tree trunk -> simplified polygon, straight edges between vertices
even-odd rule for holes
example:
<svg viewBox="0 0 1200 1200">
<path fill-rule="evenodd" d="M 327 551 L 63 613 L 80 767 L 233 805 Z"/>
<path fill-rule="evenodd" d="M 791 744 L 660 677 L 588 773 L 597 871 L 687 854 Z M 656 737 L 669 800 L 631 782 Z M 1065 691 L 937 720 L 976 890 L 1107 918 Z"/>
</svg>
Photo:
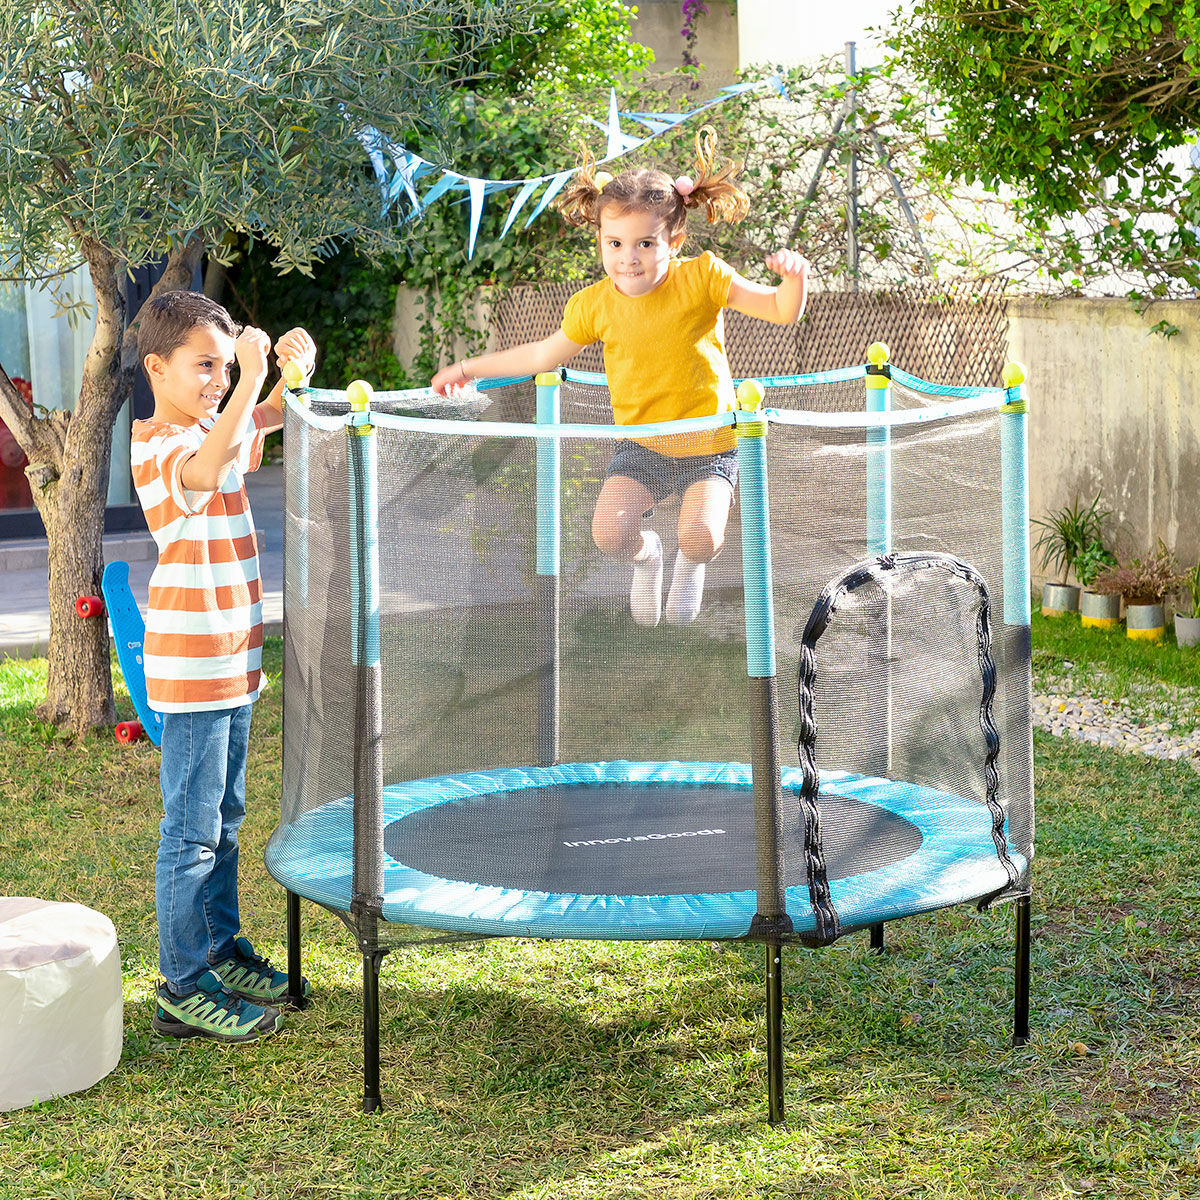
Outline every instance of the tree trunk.
<svg viewBox="0 0 1200 1200">
<path fill-rule="evenodd" d="M 37 507 L 48 537 L 50 630 L 46 699 L 37 711 L 40 718 L 81 735 L 98 726 L 112 726 L 115 717 L 107 620 L 103 617 L 81 618 L 74 607 L 80 595 L 99 595 L 103 565 L 103 529 L 109 479 L 112 430 L 119 407 L 120 356 L 126 305 L 118 283 L 116 260 L 108 251 L 91 242 L 84 245 L 96 298 L 96 329 L 85 360 L 79 398 L 67 424 L 56 473 L 44 472 L 40 479 L 34 477 L 35 464 L 31 461 L 29 472 Z"/>
<path fill-rule="evenodd" d="M 60 480 L 52 503 L 38 507 L 48 531 L 50 633 L 46 698 L 36 711 L 43 721 L 69 726 L 78 736 L 98 726 L 111 726 L 116 718 L 110 667 L 108 622 L 105 616 L 84 619 L 77 615 L 75 604 L 80 595 L 99 595 L 103 564 L 102 545 L 105 493 L 64 486 Z"/>
<path fill-rule="evenodd" d="M 26 472 L 48 538 L 50 631 L 46 699 L 37 711 L 41 720 L 68 727 L 77 735 L 113 722 L 115 715 L 111 675 L 108 625 L 105 617 L 79 618 L 75 606 L 79 596 L 99 595 L 103 565 L 103 533 L 111 457 L 111 438 L 116 416 L 130 395 L 133 376 L 139 368 L 135 320 L 125 332 L 126 303 L 119 285 L 120 261 L 110 250 L 85 237 L 78 244 L 87 261 L 96 297 L 96 329 L 85 360 L 80 392 L 74 411 L 37 416 L 30 412 L 0 365 L 0 414 L 30 459 Z M 172 252 L 150 298 L 172 288 L 188 288 L 203 252 L 204 240 L 199 236 Z"/>
</svg>

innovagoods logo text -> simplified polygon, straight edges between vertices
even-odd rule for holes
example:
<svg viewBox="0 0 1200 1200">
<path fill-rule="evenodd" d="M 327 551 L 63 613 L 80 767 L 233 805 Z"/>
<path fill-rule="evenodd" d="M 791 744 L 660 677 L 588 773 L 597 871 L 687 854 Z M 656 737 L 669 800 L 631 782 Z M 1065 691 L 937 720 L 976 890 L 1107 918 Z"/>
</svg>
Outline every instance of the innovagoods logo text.
<svg viewBox="0 0 1200 1200">
<path fill-rule="evenodd" d="M 703 829 L 696 831 L 688 831 L 664 833 L 657 833 L 581 841 L 567 841 L 562 844 L 568 847 L 589 847 L 636 842 L 641 842 L 682 838 L 719 835 L 727 832 L 722 829 Z"/>
</svg>

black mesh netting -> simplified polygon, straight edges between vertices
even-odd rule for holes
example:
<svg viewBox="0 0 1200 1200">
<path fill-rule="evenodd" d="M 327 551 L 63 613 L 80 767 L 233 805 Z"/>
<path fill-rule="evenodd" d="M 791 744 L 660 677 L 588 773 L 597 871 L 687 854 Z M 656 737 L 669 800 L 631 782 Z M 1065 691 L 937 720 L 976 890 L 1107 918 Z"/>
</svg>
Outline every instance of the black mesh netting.
<svg viewBox="0 0 1200 1200">
<path fill-rule="evenodd" d="M 724 549 L 708 568 L 703 607 L 693 625 L 644 627 L 629 619 L 630 564 L 603 557 L 593 540 L 592 511 L 616 442 L 598 436 L 560 440 L 560 568 L 556 597 L 538 572 L 538 439 L 437 428 L 414 430 L 376 424 L 383 785 L 559 762 L 746 763 L 751 761 L 740 507 L 734 504 Z M 913 577 L 897 587 L 859 589 L 840 609 L 816 648 L 816 765 L 947 792 L 987 814 L 976 596 L 960 579 Z M 281 822 L 268 855 L 335 876 L 346 869 L 311 815 L 353 796 L 356 689 L 351 617 L 355 585 L 347 429 L 323 429 L 289 411 L 287 431 L 284 780 Z M 887 435 L 890 549 L 951 554 L 972 566 L 987 586 L 996 686 L 992 716 L 1000 737 L 996 796 L 1018 873 L 1014 884 L 983 884 L 966 899 L 1026 890 L 1033 844 L 1028 629 L 1004 625 L 999 410 L 890 429 Z M 647 894 L 755 888 L 755 826 L 749 789 L 708 794 L 665 788 L 666 801 L 710 825 L 723 812 L 730 837 L 654 846 L 654 859 L 635 859 L 619 845 L 581 870 L 548 861 L 553 844 L 568 842 L 591 801 L 577 793 L 568 811 L 551 788 L 490 803 L 494 820 L 483 820 L 470 804 L 443 805 L 399 822 L 385 816 L 381 843 L 367 849 L 433 877 L 474 878 L 481 885 L 592 894 L 635 888 Z M 878 477 L 879 430 L 772 424 L 767 441 L 781 762 L 797 771 L 797 671 L 802 631 L 826 584 L 877 549 L 881 518 L 868 499 Z M 850 841 L 861 859 L 849 875 L 912 852 L 910 822 L 829 798 L 820 823 L 834 879 Z M 376 411 L 467 421 L 530 421 L 534 413 L 533 385 L 523 384 L 454 400 L 411 394 L 378 397 Z M 777 409 L 862 412 L 863 381 L 769 389 L 768 403 Z M 806 887 L 804 824 L 795 793 L 785 788 L 780 872 L 788 887 Z M 571 382 L 562 388 L 562 422 L 604 424 L 612 419 L 604 387 Z M 678 499 L 668 498 L 644 518 L 663 538 L 668 583 L 677 543 Z M 941 404 L 942 398 L 894 388 L 895 408 Z M 316 417 L 345 413 L 340 396 L 315 393 Z M 632 814 L 655 810 L 645 788 L 620 800 Z M 383 944 L 414 932 L 388 923 L 372 934 Z M 307 896 L 314 891 L 290 875 L 281 882 Z"/>
</svg>

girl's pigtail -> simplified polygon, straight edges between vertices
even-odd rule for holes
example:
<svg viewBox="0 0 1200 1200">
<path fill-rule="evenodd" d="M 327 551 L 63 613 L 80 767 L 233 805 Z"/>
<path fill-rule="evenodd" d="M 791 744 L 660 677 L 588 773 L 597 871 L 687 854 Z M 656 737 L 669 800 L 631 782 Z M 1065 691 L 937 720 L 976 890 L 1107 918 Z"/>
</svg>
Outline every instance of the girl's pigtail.
<svg viewBox="0 0 1200 1200">
<path fill-rule="evenodd" d="M 581 152 L 581 164 L 572 180 L 567 184 L 553 203 L 562 213 L 568 224 L 579 227 L 598 227 L 598 202 L 604 182 L 603 174 L 594 172 L 595 160 L 585 145 Z"/>
<path fill-rule="evenodd" d="M 749 213 L 749 197 L 734 181 L 744 166 L 741 162 L 729 161 L 719 167 L 716 162 L 717 134 L 711 125 L 704 125 L 696 135 L 696 173 L 690 193 L 683 198 L 687 209 L 703 206 L 709 224 L 722 220 L 733 223 L 740 221 Z"/>
</svg>

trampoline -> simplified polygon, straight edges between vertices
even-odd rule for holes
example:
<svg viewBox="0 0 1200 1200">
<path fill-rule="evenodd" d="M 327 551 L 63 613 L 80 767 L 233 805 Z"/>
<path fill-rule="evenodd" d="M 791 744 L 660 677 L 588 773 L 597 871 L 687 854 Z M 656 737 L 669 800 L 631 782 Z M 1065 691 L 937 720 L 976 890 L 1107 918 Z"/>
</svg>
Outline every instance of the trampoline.
<svg viewBox="0 0 1200 1200">
<path fill-rule="evenodd" d="M 415 392 L 370 397 L 369 391 L 288 393 L 284 801 L 265 863 L 288 893 L 289 976 L 301 1004 L 300 898 L 322 905 L 346 921 L 364 954 L 364 1111 L 379 1109 L 379 968 L 385 954 L 401 942 L 493 937 L 748 940 L 765 943 L 769 1120 L 783 1120 L 782 947 L 791 941 L 817 947 L 864 928 L 880 950 L 886 922 L 964 903 L 1017 902 L 1013 1039 L 1028 1038 L 1029 905 L 1033 831 L 1025 406 L 1018 372 L 999 390 L 933 387 L 890 367 L 876 346 L 866 367 L 765 381 L 770 407 L 630 430 L 612 425 L 603 377 L 583 373 L 495 382 L 457 401 Z M 685 439 L 726 425 L 738 435 L 740 511 L 725 558 L 712 563 L 706 607 L 695 627 L 639 629 L 628 620 L 628 568 L 601 558 L 591 544 L 590 506 L 615 440 L 631 433 Z M 671 508 L 645 516 L 670 535 Z"/>
<path fill-rule="evenodd" d="M 471 935 L 645 940 L 747 938 L 757 911 L 755 847 L 750 768 L 745 764 L 606 762 L 474 773 L 389 785 L 383 791 L 383 878 L 381 918 L 385 921 Z M 1010 882 L 992 839 L 992 822 L 986 808 L 944 791 L 842 772 L 823 772 L 819 785 L 827 874 L 844 931 L 971 900 Z M 348 796 L 311 811 L 300 820 L 292 846 L 321 846 L 321 854 L 272 851 L 267 859 L 270 872 L 302 897 L 347 913 L 352 902 L 353 800 Z M 803 863 L 793 863 L 784 876 L 786 906 L 795 936 L 816 935 Z M 794 768 L 783 772 L 783 794 L 797 804 L 803 776 Z"/>
</svg>

